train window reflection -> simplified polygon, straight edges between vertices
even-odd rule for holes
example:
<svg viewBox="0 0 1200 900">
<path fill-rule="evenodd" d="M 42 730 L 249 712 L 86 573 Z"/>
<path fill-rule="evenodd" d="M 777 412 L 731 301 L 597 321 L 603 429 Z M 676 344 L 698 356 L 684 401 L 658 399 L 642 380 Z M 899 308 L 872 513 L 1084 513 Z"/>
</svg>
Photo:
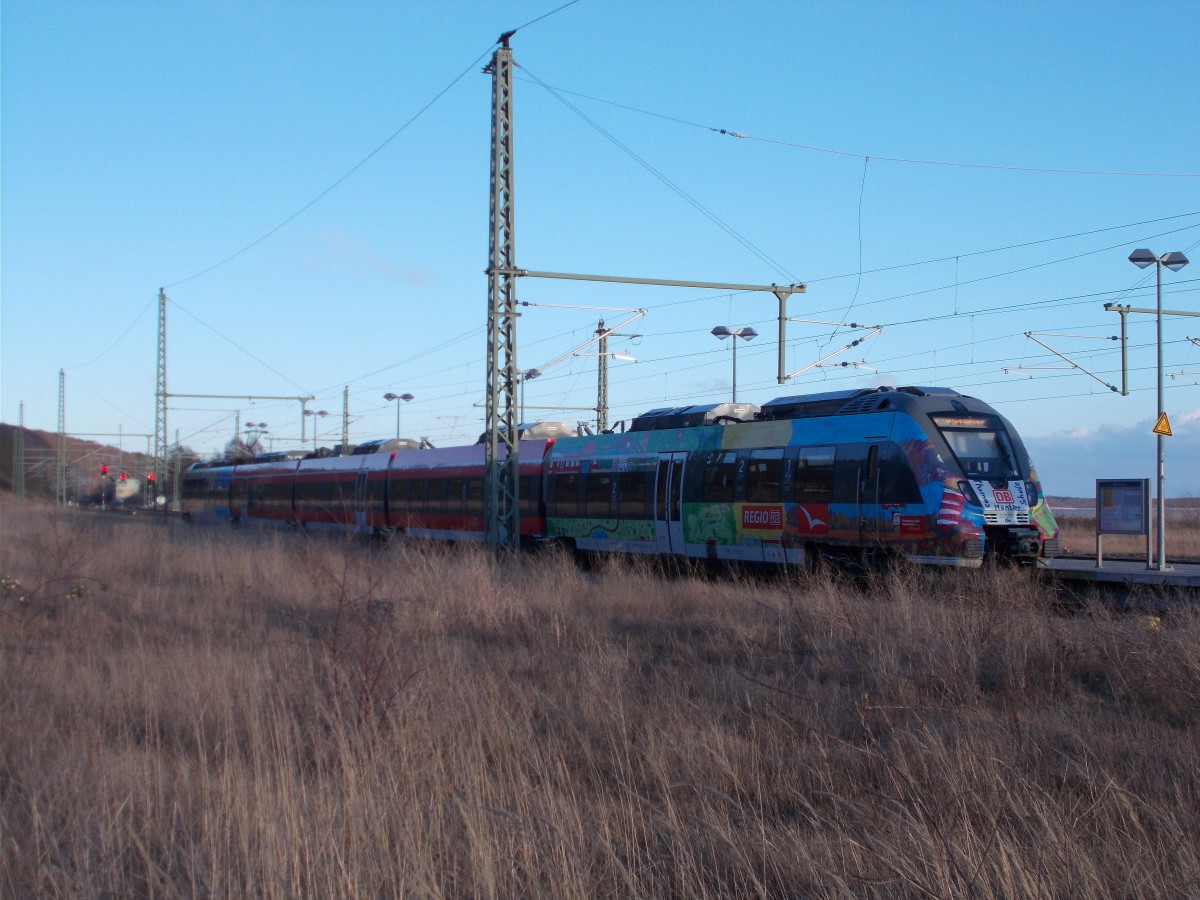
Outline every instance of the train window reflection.
<svg viewBox="0 0 1200 900">
<path fill-rule="evenodd" d="M 781 489 L 783 466 L 783 449 L 755 450 L 751 452 L 746 477 L 746 502 L 764 502 L 777 503 L 783 500 Z"/>
<path fill-rule="evenodd" d="M 956 429 L 942 427 L 941 432 L 961 466 L 966 477 L 993 480 L 1004 480 L 1021 477 L 1010 440 L 1004 431 L 988 429 Z"/>
<path fill-rule="evenodd" d="M 733 502 L 735 493 L 736 477 L 736 452 L 713 452 L 706 461 L 704 472 L 704 493 L 703 500 L 707 502 Z"/>
<path fill-rule="evenodd" d="M 796 500 L 803 503 L 828 502 L 832 499 L 835 450 L 833 446 L 801 447 L 796 460 L 796 468 L 794 481 Z"/>
</svg>

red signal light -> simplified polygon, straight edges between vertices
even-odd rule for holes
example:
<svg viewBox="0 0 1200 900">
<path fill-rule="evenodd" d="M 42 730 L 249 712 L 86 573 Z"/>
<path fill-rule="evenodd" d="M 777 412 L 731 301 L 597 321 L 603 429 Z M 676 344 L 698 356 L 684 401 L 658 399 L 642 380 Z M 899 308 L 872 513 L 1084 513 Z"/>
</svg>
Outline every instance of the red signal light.
<svg viewBox="0 0 1200 900">
<path fill-rule="evenodd" d="M 102 465 L 100 469 L 102 477 L 106 476 L 108 471 L 108 469 L 107 465 Z"/>
<path fill-rule="evenodd" d="M 125 472 L 121 472 L 119 477 L 121 482 L 125 482 L 127 478 L 127 474 Z"/>
<path fill-rule="evenodd" d="M 148 483 L 153 483 L 155 479 L 154 473 L 146 473 L 146 479 Z"/>
</svg>

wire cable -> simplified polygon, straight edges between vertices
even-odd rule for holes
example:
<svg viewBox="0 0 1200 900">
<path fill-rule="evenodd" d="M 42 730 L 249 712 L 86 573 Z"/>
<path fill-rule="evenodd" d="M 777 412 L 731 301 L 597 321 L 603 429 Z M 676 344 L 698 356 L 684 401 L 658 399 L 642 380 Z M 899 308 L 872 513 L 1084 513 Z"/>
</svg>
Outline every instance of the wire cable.
<svg viewBox="0 0 1200 900">
<path fill-rule="evenodd" d="M 719 135 L 737 139 L 777 145 L 812 152 L 866 160 L 866 159 L 903 164 L 980 169 L 1016 172 L 1112 177 L 1160 178 L 1200 178 L 1200 173 L 1186 172 L 1141 172 L 1022 166 L 976 163 L 887 156 L 876 153 L 855 152 L 750 135 L 737 130 L 712 126 L 561 88 L 553 88 L 558 92 L 629 111 L 704 130 Z"/>
<path fill-rule="evenodd" d="M 534 19 L 507 33 L 510 37 L 519 31 L 537 23 L 558 13 L 581 1 L 579 0 L 571 0 L 561 6 Z"/>
<path fill-rule="evenodd" d="M 133 329 L 138 323 L 150 307 L 158 299 L 155 297 L 150 300 L 134 318 L 129 325 L 105 350 L 86 362 L 73 366 L 64 366 L 63 368 L 69 371 L 73 371 L 87 367 L 101 359 L 117 346 Z"/>
<path fill-rule="evenodd" d="M 179 302 L 168 297 L 168 301 L 176 308 L 183 312 L 222 339 L 264 367 L 304 393 L 310 393 L 308 390 L 230 338 L 183 306 Z"/>
<path fill-rule="evenodd" d="M 636 162 L 668 188 L 760 260 L 792 283 L 801 281 L 796 276 L 745 237 L 643 158 L 558 93 L 555 89 L 543 81 L 526 67 L 522 66 L 523 70 L 552 96 L 592 127 L 615 146 Z"/>
<path fill-rule="evenodd" d="M 200 271 L 164 286 L 168 288 L 179 286 L 199 278 L 211 272 L 246 253 L 281 230 L 304 213 L 337 188 L 379 153 L 435 104 L 480 63 L 495 46 L 494 42 L 446 86 L 385 140 L 319 194 L 270 230 L 232 254 Z"/>
</svg>

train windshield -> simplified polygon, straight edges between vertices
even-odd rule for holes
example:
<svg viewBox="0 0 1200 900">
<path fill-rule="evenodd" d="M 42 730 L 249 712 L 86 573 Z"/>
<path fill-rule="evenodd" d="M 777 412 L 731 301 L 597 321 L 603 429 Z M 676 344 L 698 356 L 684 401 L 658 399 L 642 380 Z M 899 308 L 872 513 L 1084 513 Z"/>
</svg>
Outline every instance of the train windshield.
<svg viewBox="0 0 1200 900">
<path fill-rule="evenodd" d="M 1007 433 L 999 420 L 991 416 L 934 416 L 934 421 L 968 478 L 996 481 L 1022 478 L 1012 444 Z"/>
</svg>

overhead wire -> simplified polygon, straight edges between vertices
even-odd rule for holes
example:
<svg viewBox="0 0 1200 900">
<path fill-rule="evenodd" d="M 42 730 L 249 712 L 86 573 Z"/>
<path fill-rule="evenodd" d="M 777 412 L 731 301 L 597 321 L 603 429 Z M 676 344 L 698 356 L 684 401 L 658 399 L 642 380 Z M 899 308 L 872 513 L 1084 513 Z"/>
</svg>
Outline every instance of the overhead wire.
<svg viewBox="0 0 1200 900">
<path fill-rule="evenodd" d="M 87 367 L 98 361 L 114 349 L 134 328 L 157 298 L 155 297 L 150 300 L 134 318 L 126 329 L 110 344 L 105 349 L 88 361 L 72 366 L 64 366 L 63 368 L 69 371 L 73 371 Z"/>
<path fill-rule="evenodd" d="M 1186 172 L 1143 172 L 1005 165 L 889 156 L 873 152 L 867 153 L 850 151 L 750 135 L 738 130 L 708 125 L 679 117 L 649 110 L 562 88 L 554 87 L 556 92 L 706 131 L 718 135 L 736 139 L 783 146 L 811 152 L 866 160 L 866 159 L 903 164 L 1035 173 L 1113 177 L 1157 178 L 1200 178 L 1200 173 Z"/>
<path fill-rule="evenodd" d="M 252 359 L 302 392 L 309 393 L 308 390 L 268 363 L 193 313 L 177 301 L 168 297 L 168 302 L 222 339 Z"/>
<path fill-rule="evenodd" d="M 365 165 L 415 122 L 444 96 L 481 62 L 495 46 L 495 41 L 484 52 L 477 57 L 457 76 L 388 137 L 320 193 L 278 224 L 240 249 L 217 262 L 187 277 L 175 281 L 163 287 L 167 288 L 175 287 L 199 278 L 234 260 L 278 232 L 300 216 L 337 188 Z"/>
<path fill-rule="evenodd" d="M 770 268 L 794 283 L 799 282 L 798 278 L 781 264 L 769 256 L 760 248 L 705 206 L 690 194 L 581 110 L 568 101 L 526 67 L 521 65 L 522 70 L 551 95 L 642 167 L 673 192 Z"/>
<path fill-rule="evenodd" d="M 165 288 L 175 287 L 201 277 L 237 258 L 264 241 L 285 227 L 337 188 L 371 160 L 439 101 L 482 61 L 495 47 L 498 42 L 493 42 L 453 79 L 389 136 L 326 188 L 281 222 L 240 249 L 217 262 L 189 276 L 164 285 Z M 510 36 L 566 9 L 581 0 L 570 1 L 529 21 L 508 33 Z"/>
</svg>

